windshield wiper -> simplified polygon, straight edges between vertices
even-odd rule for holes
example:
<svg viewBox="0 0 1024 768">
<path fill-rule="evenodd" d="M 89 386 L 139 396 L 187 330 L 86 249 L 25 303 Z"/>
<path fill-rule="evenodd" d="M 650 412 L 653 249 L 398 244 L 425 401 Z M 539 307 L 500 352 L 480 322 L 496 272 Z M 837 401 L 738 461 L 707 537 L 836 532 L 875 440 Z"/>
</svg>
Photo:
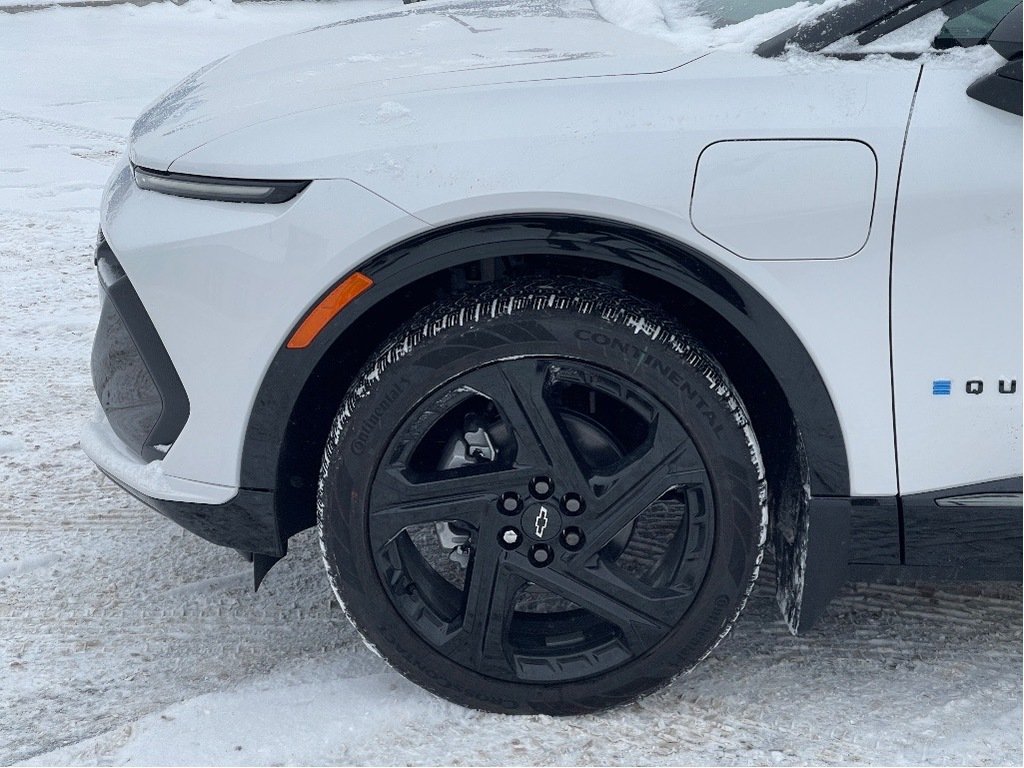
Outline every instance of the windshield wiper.
<svg viewBox="0 0 1024 768">
<path fill-rule="evenodd" d="M 946 16 L 951 18 L 982 4 L 985 0 L 907 0 L 868 0 L 845 4 L 802 24 L 790 28 L 762 43 L 754 50 L 757 55 L 768 58 L 780 56 L 790 43 L 810 52 L 819 51 L 839 40 L 852 35 L 858 35 L 858 44 L 866 44 L 934 10 L 942 9 Z"/>
</svg>

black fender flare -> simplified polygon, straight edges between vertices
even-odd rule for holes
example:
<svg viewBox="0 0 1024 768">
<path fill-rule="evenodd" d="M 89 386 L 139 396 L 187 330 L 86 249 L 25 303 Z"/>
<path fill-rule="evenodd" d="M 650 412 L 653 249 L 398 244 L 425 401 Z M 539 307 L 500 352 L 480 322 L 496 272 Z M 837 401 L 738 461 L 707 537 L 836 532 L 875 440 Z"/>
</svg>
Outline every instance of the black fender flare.
<svg viewBox="0 0 1024 768">
<path fill-rule="evenodd" d="M 469 263 L 503 257 L 537 256 L 578 257 L 605 262 L 645 274 L 687 293 L 714 311 L 750 344 L 773 373 L 789 403 L 802 436 L 809 472 L 808 480 L 812 496 L 849 496 L 849 472 L 847 454 L 839 419 L 824 380 L 800 339 L 774 307 L 740 276 L 703 253 L 657 233 L 633 225 L 590 216 L 559 214 L 521 214 L 470 220 L 431 229 L 368 258 L 355 269 L 371 277 L 375 285 L 360 295 L 330 322 L 306 349 L 280 348 L 268 368 L 253 405 L 244 442 L 240 478 L 241 488 L 272 490 L 289 421 L 304 386 L 325 354 L 365 313 L 405 287 L 425 277 Z M 338 284 L 334 283 L 309 306 L 313 307 Z"/>
</svg>

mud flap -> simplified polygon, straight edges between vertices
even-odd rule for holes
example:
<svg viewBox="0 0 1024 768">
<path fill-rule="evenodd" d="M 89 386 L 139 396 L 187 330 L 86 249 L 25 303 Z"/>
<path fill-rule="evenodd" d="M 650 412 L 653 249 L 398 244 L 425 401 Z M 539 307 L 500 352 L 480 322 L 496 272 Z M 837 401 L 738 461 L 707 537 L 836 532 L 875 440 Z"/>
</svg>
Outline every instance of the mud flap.
<svg viewBox="0 0 1024 768">
<path fill-rule="evenodd" d="M 283 557 L 262 554 L 258 553 L 253 553 L 252 558 L 254 577 L 254 591 L 258 591 L 260 585 L 267 574 L 276 563 L 280 561 Z"/>
<path fill-rule="evenodd" d="M 850 529 L 851 505 L 848 498 L 806 497 L 774 526 L 773 537 L 777 574 L 777 600 L 790 631 L 795 635 L 810 629 L 847 579 L 850 547 Z"/>
</svg>

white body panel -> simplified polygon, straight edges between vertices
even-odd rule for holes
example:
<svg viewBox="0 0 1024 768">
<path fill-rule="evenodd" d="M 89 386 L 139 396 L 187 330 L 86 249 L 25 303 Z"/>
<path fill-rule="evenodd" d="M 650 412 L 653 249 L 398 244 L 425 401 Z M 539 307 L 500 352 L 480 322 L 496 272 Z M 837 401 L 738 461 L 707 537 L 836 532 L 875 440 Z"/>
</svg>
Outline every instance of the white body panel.
<svg viewBox="0 0 1024 768">
<path fill-rule="evenodd" d="M 236 178 L 316 179 L 296 200 L 278 206 L 253 206 L 182 199 L 138 189 L 122 165 L 104 199 L 103 230 L 153 320 L 192 402 L 189 422 L 162 462 L 164 474 L 213 487 L 213 496 L 237 487 L 247 417 L 267 367 L 292 328 L 324 291 L 383 248 L 434 226 L 486 215 L 530 212 L 583 213 L 646 227 L 702 251 L 743 277 L 777 309 L 804 343 L 829 389 L 843 429 L 854 495 L 883 496 L 897 493 L 889 356 L 889 258 L 900 154 L 920 65 L 909 61 L 764 60 L 745 54 L 712 53 L 691 62 L 670 46 L 617 29 L 587 16 L 574 20 L 554 16 L 515 21 L 482 13 L 480 19 L 406 17 L 309 33 L 249 49 L 186 82 L 149 110 L 133 133 L 130 155 L 139 164 L 177 172 Z M 836 233 L 825 205 L 814 237 L 776 231 L 767 261 L 745 259 L 696 230 L 689 214 L 698 156 L 706 147 L 725 140 L 767 140 L 781 146 L 796 138 L 810 147 L 855 144 L 860 155 L 836 200 L 857 212 L 856 225 Z M 800 168 L 798 178 L 779 178 L 777 205 L 794 211 L 806 194 L 802 181 L 815 153 L 795 158 L 786 145 L 786 163 L 762 149 L 761 160 L 772 168 Z M 392 28 L 401 40 L 418 40 L 406 77 L 404 60 L 381 53 Z M 864 224 L 868 180 L 865 152 L 876 160 L 872 213 Z M 490 65 L 457 67 L 459 57 L 476 58 Z M 250 74 L 253 66 L 274 75 L 268 84 Z M 503 60 L 514 53 L 530 62 Z"/>
<path fill-rule="evenodd" d="M 1015 476 L 1021 474 L 1022 262 L 1021 118 L 970 99 L 964 90 L 984 72 L 931 64 L 923 72 L 909 132 L 900 189 L 893 263 L 893 361 L 901 493 L 909 494 Z M 934 381 L 950 381 L 950 394 L 933 394 Z M 975 396 L 967 392 L 968 381 L 982 381 L 982 391 Z M 1016 392 L 999 392 L 1000 379 L 1007 391 L 1016 380 Z"/>
</svg>

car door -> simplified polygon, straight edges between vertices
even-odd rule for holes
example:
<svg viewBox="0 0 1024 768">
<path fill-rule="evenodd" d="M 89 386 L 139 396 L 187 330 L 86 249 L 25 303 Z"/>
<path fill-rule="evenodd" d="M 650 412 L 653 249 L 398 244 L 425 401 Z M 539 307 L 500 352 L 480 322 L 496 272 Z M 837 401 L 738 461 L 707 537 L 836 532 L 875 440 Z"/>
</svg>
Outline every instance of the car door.
<svg viewBox="0 0 1024 768">
<path fill-rule="evenodd" d="M 1007 85 L 1008 101 L 976 98 L 996 70 L 1013 69 L 992 47 L 982 44 L 1004 18 L 1011 24 L 1015 12 L 1019 52 L 1020 6 L 1009 12 L 1007 0 L 991 0 L 947 22 L 932 46 L 950 48 L 946 55 L 929 55 L 922 68 L 902 160 L 893 243 L 891 283 L 892 362 L 899 485 L 904 507 L 905 564 L 912 565 L 1003 564 L 1010 546 L 1019 563 L 1021 446 L 1022 286 L 1022 176 L 1019 53 L 1015 86 Z"/>
</svg>

